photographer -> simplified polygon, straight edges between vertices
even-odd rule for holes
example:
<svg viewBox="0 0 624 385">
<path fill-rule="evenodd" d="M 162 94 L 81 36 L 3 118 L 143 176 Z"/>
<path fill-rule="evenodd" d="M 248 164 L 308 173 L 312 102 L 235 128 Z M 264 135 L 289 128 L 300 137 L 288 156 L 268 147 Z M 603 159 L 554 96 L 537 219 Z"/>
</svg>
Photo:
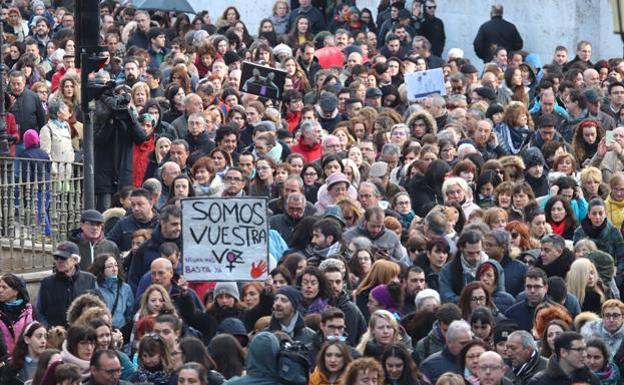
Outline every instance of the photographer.
<svg viewBox="0 0 624 385">
<path fill-rule="evenodd" d="M 94 118 L 94 145 L 96 206 L 99 211 L 103 211 L 110 206 L 112 194 L 124 187 L 132 185 L 133 153 L 133 146 L 144 142 L 149 138 L 139 123 L 137 114 L 130 106 L 130 95 L 126 93 L 116 93 L 113 89 L 114 83 L 109 82 L 106 89 L 96 103 Z"/>
</svg>

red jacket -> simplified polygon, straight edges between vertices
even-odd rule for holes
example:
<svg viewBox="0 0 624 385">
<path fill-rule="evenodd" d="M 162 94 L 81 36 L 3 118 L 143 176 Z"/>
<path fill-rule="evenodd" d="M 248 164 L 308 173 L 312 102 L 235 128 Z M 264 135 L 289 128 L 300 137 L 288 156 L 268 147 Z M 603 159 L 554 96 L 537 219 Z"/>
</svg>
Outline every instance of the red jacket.
<svg viewBox="0 0 624 385">
<path fill-rule="evenodd" d="M 317 143 L 311 147 L 303 143 L 299 143 L 291 147 L 291 152 L 300 153 L 305 159 L 305 163 L 310 163 L 315 161 L 321 158 L 322 154 L 322 147 L 320 143 Z"/>
<path fill-rule="evenodd" d="M 6 130 L 7 134 L 18 139 L 15 143 L 19 142 L 20 138 L 20 133 L 17 126 L 16 119 L 14 114 L 7 111 L 5 116 L 5 120 Z M 11 156 L 15 156 L 15 144 L 11 144 L 9 149 Z"/>
<path fill-rule="evenodd" d="M 149 155 L 154 149 L 154 137 L 152 134 L 148 140 L 140 144 L 134 144 L 133 147 L 133 183 L 134 187 L 141 187 L 142 185 L 149 161 Z"/>
</svg>

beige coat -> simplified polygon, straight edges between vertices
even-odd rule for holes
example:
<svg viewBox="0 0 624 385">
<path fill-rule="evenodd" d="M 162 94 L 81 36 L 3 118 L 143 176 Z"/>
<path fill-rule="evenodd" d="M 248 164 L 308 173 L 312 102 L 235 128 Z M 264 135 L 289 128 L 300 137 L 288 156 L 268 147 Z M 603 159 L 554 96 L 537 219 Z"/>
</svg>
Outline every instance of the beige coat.
<svg viewBox="0 0 624 385">
<path fill-rule="evenodd" d="M 40 148 L 48 154 L 53 162 L 52 167 L 52 173 L 53 179 L 60 180 L 66 180 L 72 177 L 72 166 L 71 164 L 74 160 L 74 152 L 69 125 L 67 122 L 63 122 L 61 127 L 58 121 L 54 121 L 50 120 L 40 131 Z"/>
</svg>

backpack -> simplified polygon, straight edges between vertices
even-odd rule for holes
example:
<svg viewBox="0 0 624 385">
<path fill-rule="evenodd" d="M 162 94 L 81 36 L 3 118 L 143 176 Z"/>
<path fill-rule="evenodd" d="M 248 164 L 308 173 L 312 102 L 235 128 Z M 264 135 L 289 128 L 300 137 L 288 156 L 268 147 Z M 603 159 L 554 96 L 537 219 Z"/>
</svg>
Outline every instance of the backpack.
<svg viewBox="0 0 624 385">
<path fill-rule="evenodd" d="M 306 385 L 308 382 L 308 373 L 310 372 L 311 366 L 309 359 L 308 360 L 310 349 L 306 345 L 298 341 L 292 342 L 284 341 L 278 354 L 278 376 L 280 384 L 289 385 Z"/>
</svg>

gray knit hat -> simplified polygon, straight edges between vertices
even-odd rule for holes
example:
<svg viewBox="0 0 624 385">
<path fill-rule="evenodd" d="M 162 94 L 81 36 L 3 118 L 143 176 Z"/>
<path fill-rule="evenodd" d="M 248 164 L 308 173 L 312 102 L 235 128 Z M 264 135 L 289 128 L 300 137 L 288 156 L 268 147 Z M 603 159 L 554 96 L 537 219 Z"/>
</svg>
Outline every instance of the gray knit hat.
<svg viewBox="0 0 624 385">
<path fill-rule="evenodd" d="M 216 298 L 222 294 L 226 294 L 234 298 L 240 302 L 240 297 L 238 288 L 236 282 L 220 282 L 216 284 L 214 291 L 214 298 Z"/>
</svg>

